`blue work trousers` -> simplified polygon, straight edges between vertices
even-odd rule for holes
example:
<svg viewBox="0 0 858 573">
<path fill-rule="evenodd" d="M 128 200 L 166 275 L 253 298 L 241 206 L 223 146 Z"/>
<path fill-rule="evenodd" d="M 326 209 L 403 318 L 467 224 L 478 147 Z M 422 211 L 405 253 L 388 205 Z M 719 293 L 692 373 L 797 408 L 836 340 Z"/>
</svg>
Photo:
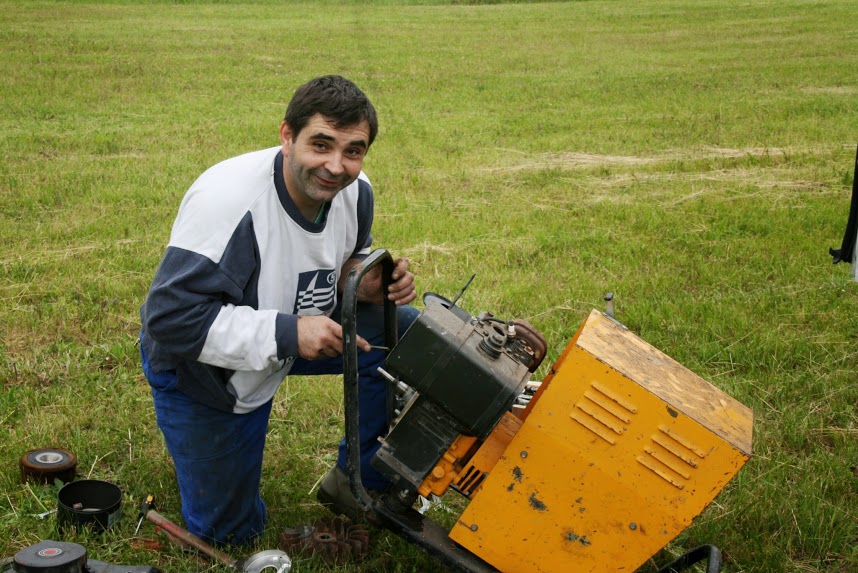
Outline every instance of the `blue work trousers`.
<svg viewBox="0 0 858 573">
<path fill-rule="evenodd" d="M 144 352 L 143 369 L 152 389 L 157 421 L 174 462 L 182 503 L 182 514 L 189 532 L 214 543 L 249 544 L 262 533 L 266 519 L 266 508 L 260 494 L 260 484 L 263 453 L 272 401 L 249 413 L 237 414 L 213 409 L 194 400 L 175 388 L 175 371 L 153 373 Z M 376 371 L 385 358 L 382 350 L 358 351 L 359 389 L 359 409 L 362 481 L 367 489 L 384 489 L 389 482 L 369 464 L 380 445 L 377 438 L 386 434 L 388 428 L 387 395 L 389 385 Z M 358 304 L 357 333 L 374 345 L 384 345 L 383 306 Z M 342 355 L 334 358 L 315 360 L 296 359 L 288 375 L 342 374 Z M 420 312 L 409 306 L 397 307 L 398 331 L 401 337 Z M 340 443 L 337 463 L 342 470 L 346 468 L 345 439 Z M 331 318 L 339 322 L 339 308 Z"/>
</svg>

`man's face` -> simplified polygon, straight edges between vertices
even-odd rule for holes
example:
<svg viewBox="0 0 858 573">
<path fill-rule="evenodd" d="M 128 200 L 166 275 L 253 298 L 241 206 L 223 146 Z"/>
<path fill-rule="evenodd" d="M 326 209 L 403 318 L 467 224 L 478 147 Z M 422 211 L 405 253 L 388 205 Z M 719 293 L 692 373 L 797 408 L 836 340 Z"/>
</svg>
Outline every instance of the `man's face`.
<svg viewBox="0 0 858 573">
<path fill-rule="evenodd" d="M 337 128 L 324 116 L 317 114 L 312 117 L 294 140 L 290 129 L 284 121 L 280 130 L 282 150 L 284 157 L 284 177 L 287 190 L 298 208 L 307 215 L 320 208 L 323 203 L 331 201 L 341 190 L 356 180 L 361 170 L 363 161 L 369 146 L 369 124 L 365 121 L 351 127 Z"/>
</svg>

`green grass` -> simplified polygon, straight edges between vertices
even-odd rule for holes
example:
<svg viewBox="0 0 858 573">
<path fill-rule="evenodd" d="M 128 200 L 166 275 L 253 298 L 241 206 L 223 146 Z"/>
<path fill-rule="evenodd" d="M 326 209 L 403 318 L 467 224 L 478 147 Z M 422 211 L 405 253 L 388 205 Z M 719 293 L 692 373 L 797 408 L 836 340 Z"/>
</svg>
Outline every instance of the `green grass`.
<svg viewBox="0 0 858 573">
<path fill-rule="evenodd" d="M 377 191 L 376 244 L 413 260 L 419 288 L 453 296 L 473 271 L 478 276 L 462 301 L 468 309 L 532 321 L 549 339 L 549 362 L 557 356 L 592 307 L 601 307 L 604 292 L 616 292 L 618 318 L 640 336 L 755 410 L 755 455 L 722 496 L 647 569 L 698 543 L 715 543 L 724 550 L 727 572 L 848 572 L 858 569 L 858 384 L 858 287 L 845 265 L 832 266 L 826 249 L 840 244 L 848 210 L 858 118 L 858 42 L 854 1 L 608 0 L 564 3 L 422 2 L 274 3 L 122 2 L 110 3 L 0 2 L 0 384 L 0 554 L 7 555 L 42 539 L 58 537 L 52 521 L 31 516 L 55 505 L 56 488 L 21 485 L 17 459 L 31 447 L 61 446 L 79 454 L 81 475 L 116 481 L 124 491 L 124 518 L 108 534 L 65 537 L 85 544 L 92 558 L 119 564 L 150 564 L 175 573 L 212 567 L 169 546 L 151 553 L 133 538 L 138 502 L 152 491 L 165 515 L 179 521 L 179 497 L 137 359 L 138 310 L 165 246 L 174 214 L 185 189 L 207 166 L 238 153 L 277 144 L 277 128 L 293 89 L 314 75 L 341 72 L 366 89 L 380 113 L 381 130 L 364 166 Z M 335 378 L 292 379 L 278 392 L 268 440 L 263 488 L 271 523 L 260 549 L 275 547 L 278 529 L 326 515 L 309 492 L 331 463 L 342 428 L 341 383 Z M 433 561 L 390 534 L 375 532 L 370 561 L 339 571 L 440 571 Z M 328 571 L 317 561 L 301 560 L 294 571 Z M 138 537 L 161 539 L 150 525 Z"/>
</svg>

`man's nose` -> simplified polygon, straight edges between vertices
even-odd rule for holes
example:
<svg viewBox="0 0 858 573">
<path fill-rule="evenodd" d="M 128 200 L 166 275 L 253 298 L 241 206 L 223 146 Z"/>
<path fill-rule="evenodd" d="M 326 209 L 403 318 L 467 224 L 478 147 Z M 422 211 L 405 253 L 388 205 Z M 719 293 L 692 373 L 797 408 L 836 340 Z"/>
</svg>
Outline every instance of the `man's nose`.
<svg viewBox="0 0 858 573">
<path fill-rule="evenodd" d="M 332 174 L 336 176 L 343 174 L 344 170 L 342 156 L 340 153 L 332 153 L 329 157 L 325 167 Z"/>
</svg>

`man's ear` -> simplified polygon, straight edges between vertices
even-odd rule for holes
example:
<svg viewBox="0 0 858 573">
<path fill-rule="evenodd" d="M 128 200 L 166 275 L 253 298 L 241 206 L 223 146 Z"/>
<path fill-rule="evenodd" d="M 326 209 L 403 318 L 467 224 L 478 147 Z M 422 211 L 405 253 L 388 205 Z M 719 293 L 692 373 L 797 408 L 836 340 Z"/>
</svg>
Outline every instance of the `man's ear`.
<svg viewBox="0 0 858 573">
<path fill-rule="evenodd" d="M 290 128 L 287 123 L 283 121 L 280 127 L 280 135 L 281 145 L 284 155 L 288 152 L 288 147 L 292 140 L 292 133 Z"/>
</svg>

